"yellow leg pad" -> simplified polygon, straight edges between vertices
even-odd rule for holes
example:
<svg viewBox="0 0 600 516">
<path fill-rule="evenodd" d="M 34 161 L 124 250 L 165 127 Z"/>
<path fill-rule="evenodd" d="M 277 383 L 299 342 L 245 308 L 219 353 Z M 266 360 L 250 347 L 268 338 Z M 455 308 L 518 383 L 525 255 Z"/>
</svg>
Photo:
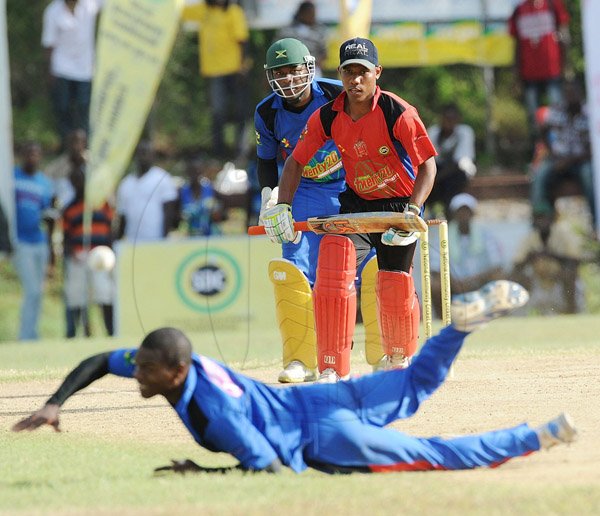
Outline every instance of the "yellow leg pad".
<svg viewBox="0 0 600 516">
<path fill-rule="evenodd" d="M 378 269 L 377 261 L 377 257 L 372 257 L 363 269 L 361 277 L 361 311 L 365 335 L 365 353 L 367 361 L 370 365 L 374 365 L 378 364 L 384 354 L 382 344 L 378 322 L 377 313 L 377 304 L 375 288 Z"/>
<path fill-rule="evenodd" d="M 313 369 L 317 368 L 316 339 L 313 308 L 312 293 L 309 283 L 304 274 L 290 261 L 283 259 L 274 259 L 269 262 L 269 277 L 274 286 L 276 313 L 283 344 L 283 366 L 286 367 L 292 360 L 299 360 L 308 368 Z"/>
</svg>

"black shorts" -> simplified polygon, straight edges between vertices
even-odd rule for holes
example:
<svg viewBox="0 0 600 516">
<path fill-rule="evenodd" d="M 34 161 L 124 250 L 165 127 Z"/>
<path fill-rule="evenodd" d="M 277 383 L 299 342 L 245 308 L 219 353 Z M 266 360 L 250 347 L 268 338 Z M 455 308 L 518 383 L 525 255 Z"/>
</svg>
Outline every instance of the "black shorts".
<svg viewBox="0 0 600 516">
<path fill-rule="evenodd" d="M 353 234 L 347 235 L 355 244 L 357 259 L 357 269 L 364 260 L 372 248 L 376 249 L 379 270 L 398 271 L 410 272 L 416 247 L 416 242 L 406 246 L 389 246 L 381 243 L 381 233 L 372 233 L 368 234 Z M 360 197 L 348 186 L 339 196 L 340 206 L 340 214 L 349 213 L 360 213 L 381 211 L 394 212 L 403 212 L 409 202 L 410 197 L 400 197 L 381 199 L 367 200 Z"/>
</svg>

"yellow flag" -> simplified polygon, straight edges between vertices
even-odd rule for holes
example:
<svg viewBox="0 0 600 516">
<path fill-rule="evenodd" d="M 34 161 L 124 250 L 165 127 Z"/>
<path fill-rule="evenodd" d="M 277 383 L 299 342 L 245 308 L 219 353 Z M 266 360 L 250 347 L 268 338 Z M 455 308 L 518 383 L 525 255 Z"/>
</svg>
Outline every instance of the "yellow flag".
<svg viewBox="0 0 600 516">
<path fill-rule="evenodd" d="M 96 66 L 93 82 L 90 115 L 90 154 L 86 186 L 86 206 L 99 207 L 115 189 L 128 164 L 151 107 L 178 29 L 183 0 L 106 0 L 101 16 L 98 34 Z"/>
<path fill-rule="evenodd" d="M 340 0 L 340 22 L 341 34 L 344 40 L 350 39 L 356 37 L 361 37 L 368 38 L 370 31 L 372 12 L 372 0 Z"/>
</svg>

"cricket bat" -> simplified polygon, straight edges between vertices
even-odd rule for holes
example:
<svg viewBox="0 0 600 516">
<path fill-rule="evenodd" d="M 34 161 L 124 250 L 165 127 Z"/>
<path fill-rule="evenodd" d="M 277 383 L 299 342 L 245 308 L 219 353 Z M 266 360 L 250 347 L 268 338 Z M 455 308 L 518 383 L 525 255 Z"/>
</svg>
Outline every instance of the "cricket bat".
<svg viewBox="0 0 600 516">
<path fill-rule="evenodd" d="M 319 234 L 383 233 L 392 227 L 407 231 L 418 232 L 427 231 L 427 226 L 436 221 L 425 221 L 421 217 L 411 214 L 392 212 L 370 212 L 366 213 L 341 214 L 322 217 L 312 217 L 305 221 L 295 222 L 293 227 L 297 231 L 310 231 Z M 265 234 L 264 226 L 249 226 L 248 235 L 260 235 Z"/>
</svg>

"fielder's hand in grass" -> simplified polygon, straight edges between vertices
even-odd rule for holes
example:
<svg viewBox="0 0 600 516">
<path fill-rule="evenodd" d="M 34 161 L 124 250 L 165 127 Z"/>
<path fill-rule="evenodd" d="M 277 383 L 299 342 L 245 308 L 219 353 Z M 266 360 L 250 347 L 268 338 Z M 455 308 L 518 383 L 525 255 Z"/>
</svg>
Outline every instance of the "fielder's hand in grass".
<svg viewBox="0 0 600 516">
<path fill-rule="evenodd" d="M 266 210 L 263 214 L 263 221 L 266 233 L 271 241 L 275 243 L 286 243 L 291 242 L 295 244 L 299 243 L 301 236 L 301 231 L 294 231 L 291 205 L 282 203 L 276 205 L 272 208 Z"/>
<path fill-rule="evenodd" d="M 203 472 L 208 473 L 217 473 L 224 474 L 228 472 L 240 469 L 240 466 L 220 467 L 203 467 L 188 459 L 182 460 L 171 460 L 171 465 L 155 468 L 154 473 L 173 472 L 183 474 L 190 472 L 193 473 L 199 473 Z"/>
<path fill-rule="evenodd" d="M 57 432 L 60 431 L 59 424 L 59 418 L 60 406 L 56 404 L 46 404 L 45 406 L 28 417 L 15 424 L 12 428 L 13 431 L 17 432 L 25 430 L 34 430 L 43 425 L 51 425 Z"/>
<path fill-rule="evenodd" d="M 278 186 L 272 189 L 269 187 L 264 187 L 261 191 L 261 205 L 259 217 L 259 225 L 264 225 L 263 215 L 265 211 L 272 208 L 277 204 L 278 194 Z"/>
</svg>

